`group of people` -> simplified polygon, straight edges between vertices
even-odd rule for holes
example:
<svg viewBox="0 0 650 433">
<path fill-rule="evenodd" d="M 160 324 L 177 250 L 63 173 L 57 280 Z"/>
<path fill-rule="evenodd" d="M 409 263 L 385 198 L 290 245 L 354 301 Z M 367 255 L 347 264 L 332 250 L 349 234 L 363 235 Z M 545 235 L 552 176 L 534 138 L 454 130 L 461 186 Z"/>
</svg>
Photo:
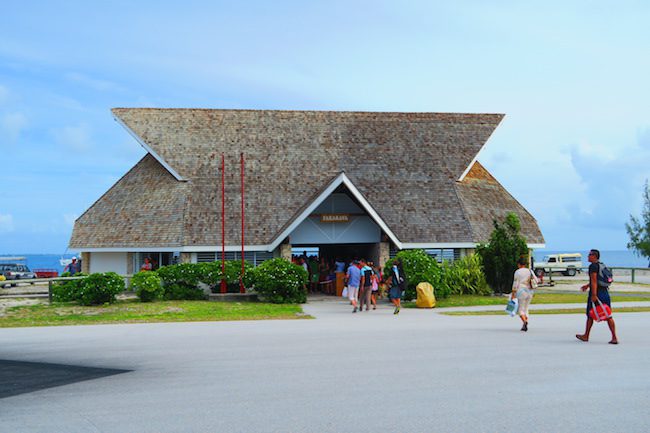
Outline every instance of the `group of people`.
<svg viewBox="0 0 650 433">
<path fill-rule="evenodd" d="M 596 304 L 602 304 L 611 307 L 611 300 L 609 295 L 608 286 L 601 281 L 598 277 L 602 273 L 605 266 L 600 260 L 600 252 L 596 249 L 591 249 L 588 255 L 588 261 L 591 263 L 588 270 L 589 282 L 581 287 L 582 291 L 590 290 L 587 299 L 586 313 L 587 317 L 585 332 L 582 334 L 576 334 L 576 338 L 581 341 L 586 342 L 589 340 L 590 333 L 594 320 L 591 316 L 590 312 Z M 534 293 L 534 288 L 537 287 L 537 278 L 533 271 L 528 267 L 528 261 L 524 258 L 520 258 L 518 262 L 518 268 L 514 274 L 512 290 L 510 297 L 518 300 L 518 308 L 517 312 L 522 322 L 522 326 L 521 331 L 528 331 L 529 316 L 528 309 Z M 611 337 L 610 344 L 618 344 L 614 319 L 610 316 L 606 320 L 611 333 Z"/>
<path fill-rule="evenodd" d="M 347 296 L 353 307 L 353 313 L 363 311 L 365 305 L 365 311 L 369 311 L 371 306 L 374 311 L 377 305 L 377 299 L 380 292 L 379 285 L 385 283 L 390 287 L 389 294 L 389 298 L 395 307 L 394 314 L 399 314 L 401 307 L 401 301 L 402 293 L 406 287 L 406 279 L 401 262 L 397 258 L 393 263 L 390 274 L 385 281 L 380 266 L 375 267 L 373 262 L 369 262 L 364 259 L 360 259 L 352 262 L 347 269 L 345 280 L 347 291 Z"/>
<path fill-rule="evenodd" d="M 329 263 L 325 258 L 321 257 L 320 259 L 314 255 L 308 256 L 306 252 L 301 255 L 292 255 L 292 263 L 302 267 L 308 273 L 309 291 L 314 292 L 318 291 L 320 283 L 324 281 L 333 281 L 335 278 L 334 263 Z"/>
</svg>

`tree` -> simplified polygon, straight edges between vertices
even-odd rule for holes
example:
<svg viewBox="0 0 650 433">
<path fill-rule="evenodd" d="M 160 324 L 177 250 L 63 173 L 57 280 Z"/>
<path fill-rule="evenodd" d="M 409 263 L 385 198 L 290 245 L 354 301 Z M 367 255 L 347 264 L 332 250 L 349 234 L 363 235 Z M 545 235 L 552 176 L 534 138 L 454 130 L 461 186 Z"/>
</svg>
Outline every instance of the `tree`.
<svg viewBox="0 0 650 433">
<path fill-rule="evenodd" d="M 637 255 L 650 259 L 650 187 L 646 179 L 643 195 L 644 201 L 641 217 L 638 219 L 630 214 L 630 222 L 625 224 L 630 240 L 627 245 L 628 248 L 633 250 Z"/>
<path fill-rule="evenodd" d="M 519 258 L 528 256 L 528 248 L 525 240 L 520 234 L 520 222 L 518 216 L 513 213 L 509 213 L 502 224 L 494 220 L 494 229 L 487 244 L 479 244 L 477 248 L 477 253 L 482 256 L 484 270 L 487 282 L 496 293 L 505 293 L 510 291 L 513 281 L 514 271 L 518 268 L 516 263 Z"/>
</svg>

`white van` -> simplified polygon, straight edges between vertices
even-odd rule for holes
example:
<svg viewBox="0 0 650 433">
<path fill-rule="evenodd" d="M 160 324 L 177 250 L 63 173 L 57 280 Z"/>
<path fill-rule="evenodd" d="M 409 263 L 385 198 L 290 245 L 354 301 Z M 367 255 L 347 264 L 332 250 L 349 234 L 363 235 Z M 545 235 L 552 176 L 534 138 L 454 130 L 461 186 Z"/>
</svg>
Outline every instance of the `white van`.
<svg viewBox="0 0 650 433">
<path fill-rule="evenodd" d="M 538 262 L 534 263 L 535 273 L 540 276 L 542 271 L 547 274 L 551 272 L 561 272 L 567 276 L 574 276 L 576 273 L 581 272 L 582 264 L 582 257 L 580 253 L 566 253 L 562 254 L 553 254 L 545 256 L 542 262 Z"/>
</svg>

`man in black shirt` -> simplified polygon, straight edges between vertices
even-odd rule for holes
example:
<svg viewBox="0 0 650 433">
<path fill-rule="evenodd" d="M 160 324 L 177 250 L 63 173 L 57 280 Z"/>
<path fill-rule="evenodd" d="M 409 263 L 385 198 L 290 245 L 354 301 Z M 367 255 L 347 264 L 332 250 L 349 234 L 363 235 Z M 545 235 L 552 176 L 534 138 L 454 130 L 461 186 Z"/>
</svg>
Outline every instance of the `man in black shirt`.
<svg viewBox="0 0 650 433">
<path fill-rule="evenodd" d="M 589 282 L 581 287 L 582 292 L 590 288 L 590 293 L 587 300 L 587 317 L 585 334 L 576 334 L 576 338 L 584 342 L 588 341 L 591 328 L 593 324 L 593 320 L 588 313 L 598 301 L 611 307 L 611 302 L 607 286 L 598 286 L 598 276 L 600 269 L 600 251 L 593 249 L 589 252 L 588 261 L 591 263 L 588 270 Z M 615 327 L 615 322 L 611 316 L 607 321 L 612 337 L 608 344 L 618 344 Z"/>
</svg>

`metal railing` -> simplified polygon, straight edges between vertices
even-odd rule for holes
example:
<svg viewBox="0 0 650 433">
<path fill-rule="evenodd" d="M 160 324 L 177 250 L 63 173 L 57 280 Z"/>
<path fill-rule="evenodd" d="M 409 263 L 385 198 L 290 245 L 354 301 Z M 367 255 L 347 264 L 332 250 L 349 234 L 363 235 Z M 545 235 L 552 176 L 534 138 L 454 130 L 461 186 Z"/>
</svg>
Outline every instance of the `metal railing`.
<svg viewBox="0 0 650 433">
<path fill-rule="evenodd" d="M 31 285 L 47 283 L 48 287 L 48 302 L 52 304 L 52 290 L 54 283 L 62 281 L 68 281 L 84 279 L 88 277 L 87 274 L 86 276 L 72 277 L 60 277 L 46 278 L 24 279 L 18 279 L 6 280 L 0 281 L 0 288 L 3 288 L 8 285 L 15 286 L 19 284 L 27 284 Z M 130 282 L 133 276 L 134 275 L 120 275 L 124 279 L 125 285 L 125 291 L 128 291 L 130 287 Z"/>
</svg>

